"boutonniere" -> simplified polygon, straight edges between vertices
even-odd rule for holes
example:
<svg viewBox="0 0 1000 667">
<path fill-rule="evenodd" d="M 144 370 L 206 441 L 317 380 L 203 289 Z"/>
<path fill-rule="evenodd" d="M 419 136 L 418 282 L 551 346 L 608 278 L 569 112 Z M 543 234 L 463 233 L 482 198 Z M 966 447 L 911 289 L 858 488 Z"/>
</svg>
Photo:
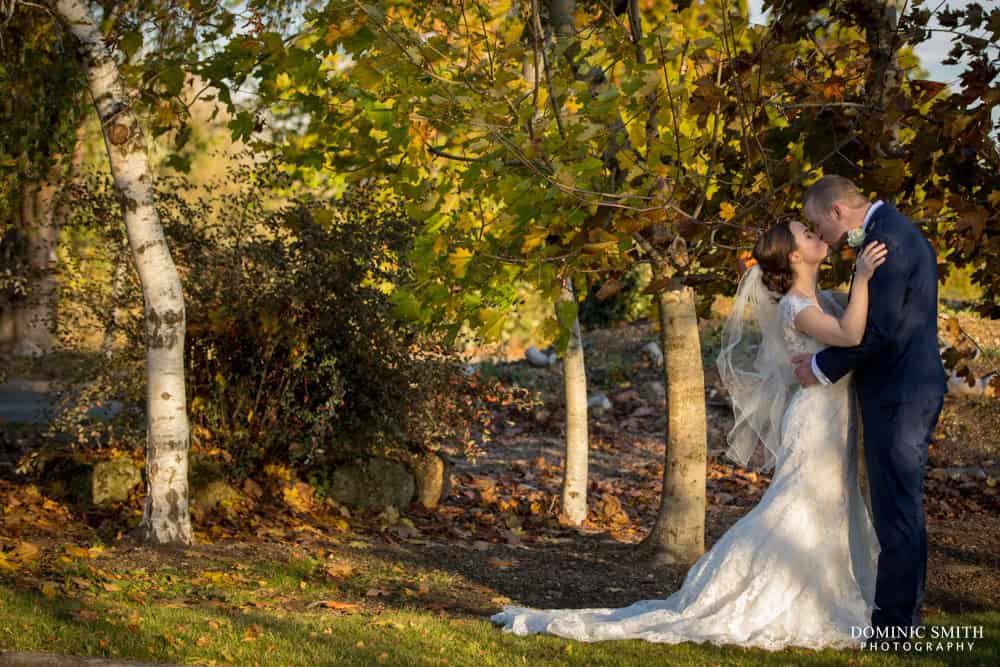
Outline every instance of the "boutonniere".
<svg viewBox="0 0 1000 667">
<path fill-rule="evenodd" d="M 847 237 L 847 243 L 852 248 L 859 248 L 864 242 L 866 238 L 866 233 L 864 229 L 860 227 L 849 230 Z"/>
</svg>

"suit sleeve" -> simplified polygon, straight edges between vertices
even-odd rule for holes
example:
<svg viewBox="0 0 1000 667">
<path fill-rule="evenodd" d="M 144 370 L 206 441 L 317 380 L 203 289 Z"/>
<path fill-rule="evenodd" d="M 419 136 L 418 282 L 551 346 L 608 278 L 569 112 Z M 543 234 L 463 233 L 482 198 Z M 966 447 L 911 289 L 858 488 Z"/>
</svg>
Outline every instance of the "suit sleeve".
<svg viewBox="0 0 1000 667">
<path fill-rule="evenodd" d="M 877 268 L 869 284 L 869 311 L 865 331 L 861 343 L 853 347 L 829 347 L 817 354 L 814 360 L 816 365 L 831 382 L 837 382 L 846 374 L 886 348 L 897 335 L 903 319 L 903 310 L 911 267 L 909 255 L 901 245 L 888 239 L 879 239 L 889 247 L 889 253 L 884 264 Z"/>
</svg>

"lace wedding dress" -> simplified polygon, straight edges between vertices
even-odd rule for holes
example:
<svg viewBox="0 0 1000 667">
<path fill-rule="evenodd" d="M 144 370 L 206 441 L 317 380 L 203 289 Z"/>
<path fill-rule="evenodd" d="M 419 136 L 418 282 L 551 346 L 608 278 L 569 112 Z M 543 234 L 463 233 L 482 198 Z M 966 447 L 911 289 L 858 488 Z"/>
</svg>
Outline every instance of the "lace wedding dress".
<svg viewBox="0 0 1000 667">
<path fill-rule="evenodd" d="M 868 626 L 873 605 L 878 547 L 876 534 L 858 484 L 856 406 L 849 376 L 834 385 L 797 389 L 785 410 L 772 481 L 759 503 L 736 523 L 690 568 L 680 589 L 665 599 L 640 601 L 623 608 L 541 610 L 509 606 L 490 619 L 514 634 L 547 633 L 586 642 L 620 639 L 639 639 L 662 643 L 705 642 L 779 650 L 789 646 L 842 648 L 859 646 L 860 640 L 852 637 L 851 626 Z M 823 346 L 798 331 L 792 322 L 801 309 L 815 302 L 787 294 L 777 306 L 785 343 L 790 354 L 817 352 Z M 823 298 L 828 312 L 840 308 Z"/>
</svg>

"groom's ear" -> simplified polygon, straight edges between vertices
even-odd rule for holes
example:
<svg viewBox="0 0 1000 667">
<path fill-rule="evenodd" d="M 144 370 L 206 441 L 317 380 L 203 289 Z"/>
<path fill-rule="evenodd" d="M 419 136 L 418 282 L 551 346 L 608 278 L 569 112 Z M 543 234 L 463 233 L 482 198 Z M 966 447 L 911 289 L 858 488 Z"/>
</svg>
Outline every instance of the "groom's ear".
<svg viewBox="0 0 1000 667">
<path fill-rule="evenodd" d="M 838 222 L 840 222 L 843 220 L 844 212 L 844 206 L 838 201 L 836 201 L 831 204 L 829 216 Z"/>
</svg>

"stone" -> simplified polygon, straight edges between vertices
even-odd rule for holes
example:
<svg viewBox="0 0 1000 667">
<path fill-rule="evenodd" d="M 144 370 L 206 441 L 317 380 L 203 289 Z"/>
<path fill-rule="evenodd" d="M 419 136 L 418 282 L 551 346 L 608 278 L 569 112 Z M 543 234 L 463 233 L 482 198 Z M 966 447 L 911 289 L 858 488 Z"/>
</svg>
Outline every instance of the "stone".
<svg viewBox="0 0 1000 667">
<path fill-rule="evenodd" d="M 437 507 L 442 497 L 447 496 L 449 479 L 448 466 L 443 458 L 438 453 L 430 452 L 417 458 L 413 466 L 416 488 L 417 501 L 426 509 L 433 509 Z"/>
<path fill-rule="evenodd" d="M 640 396 L 648 403 L 653 406 L 665 406 L 667 395 L 665 383 L 657 381 L 652 381 L 640 385 L 639 390 Z"/>
<path fill-rule="evenodd" d="M 600 416 L 608 412 L 612 409 L 612 403 L 604 393 L 597 393 L 590 396 L 588 400 L 588 409 L 592 411 L 593 414 Z"/>
<path fill-rule="evenodd" d="M 640 354 L 654 367 L 662 367 L 663 363 L 663 354 L 659 346 L 656 342 L 650 342 L 641 348 Z"/>
<path fill-rule="evenodd" d="M 223 480 L 214 480 L 192 491 L 193 505 L 203 511 L 208 511 L 213 509 L 230 507 L 241 502 L 243 497 L 239 491 Z"/>
<path fill-rule="evenodd" d="M 61 469 L 70 476 L 70 494 L 74 501 L 91 506 L 103 506 L 118 502 L 126 502 L 132 490 L 142 482 L 142 475 L 138 466 L 128 458 L 117 458 L 93 462 L 77 462 Z"/>
<path fill-rule="evenodd" d="M 533 346 L 529 346 L 525 353 L 525 359 L 532 365 L 538 367 L 549 367 L 556 363 L 557 357 L 554 352 L 544 352 L 539 350 Z"/>
<path fill-rule="evenodd" d="M 117 458 L 109 460 L 97 462 L 94 466 L 92 474 L 92 500 L 95 505 L 100 505 L 112 502 L 123 502 L 127 500 L 130 492 L 142 482 L 142 475 L 137 465 L 127 458 Z"/>
<path fill-rule="evenodd" d="M 332 475 L 331 495 L 337 502 L 347 505 L 374 508 L 388 506 L 405 507 L 410 503 L 415 491 L 415 480 L 403 464 L 376 457 L 366 460 L 338 467 Z"/>
</svg>

